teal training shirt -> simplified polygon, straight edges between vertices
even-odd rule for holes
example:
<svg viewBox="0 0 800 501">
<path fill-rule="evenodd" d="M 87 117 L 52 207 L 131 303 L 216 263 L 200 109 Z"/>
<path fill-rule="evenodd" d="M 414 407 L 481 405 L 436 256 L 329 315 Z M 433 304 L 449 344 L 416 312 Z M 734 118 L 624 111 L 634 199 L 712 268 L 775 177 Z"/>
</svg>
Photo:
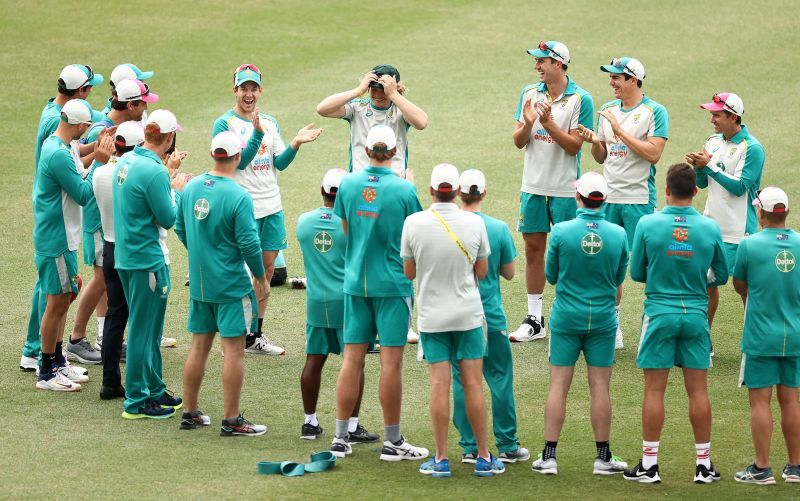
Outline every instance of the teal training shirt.
<svg viewBox="0 0 800 501">
<path fill-rule="evenodd" d="M 303 214 L 299 217 L 296 234 L 303 257 L 305 274 L 307 278 L 306 299 L 306 323 L 313 327 L 342 328 L 344 304 L 343 287 L 345 272 L 345 255 L 347 239 L 341 224 L 341 218 L 333 213 L 333 209 L 323 207 Z"/>
<path fill-rule="evenodd" d="M 602 212 L 589 209 L 578 209 L 575 219 L 554 225 L 551 231 L 547 252 L 545 273 L 548 281 L 556 287 L 549 325 L 552 332 L 560 334 L 589 334 L 608 331 L 616 327 L 615 303 L 617 288 L 625 279 L 629 258 L 626 231 L 621 227 L 606 221 Z"/>
<path fill-rule="evenodd" d="M 35 151 L 34 174 L 34 184 L 32 192 L 35 190 L 35 181 L 40 159 L 40 154 L 44 141 L 56 131 L 60 119 L 60 115 L 62 107 L 54 103 L 55 98 L 51 98 L 43 109 L 41 114 L 37 132 Z"/>
<path fill-rule="evenodd" d="M 517 254 L 512 235 L 506 223 L 482 213 L 476 213 L 483 219 L 486 229 L 491 252 L 488 258 L 488 271 L 486 277 L 479 281 L 479 291 L 489 332 L 494 332 L 507 330 L 507 321 L 503 307 L 500 286 L 500 269 L 502 265 L 511 263 L 516 259 Z"/>
<path fill-rule="evenodd" d="M 34 182 L 33 202 L 34 230 L 33 238 L 35 252 L 41 256 L 56 257 L 68 252 L 77 250 L 81 235 L 81 206 L 86 205 L 93 197 L 92 182 L 82 180 L 75 163 L 81 161 L 73 156 L 70 146 L 66 144 L 57 136 L 51 135 L 43 143 Z"/>
<path fill-rule="evenodd" d="M 175 229 L 176 234 L 188 251 L 190 296 L 194 300 L 213 303 L 226 303 L 242 299 L 253 290 L 249 276 L 245 268 L 245 262 L 255 277 L 262 277 L 265 273 L 261 252 L 259 236 L 253 211 L 253 204 L 250 195 L 232 179 L 206 173 L 192 179 L 185 187 L 180 198 Z"/>
<path fill-rule="evenodd" d="M 367 297 L 408 297 L 413 295 L 413 283 L 405 277 L 400 252 L 400 243 L 404 221 L 407 216 L 422 210 L 414 185 L 394 174 L 391 169 L 369 166 L 365 170 L 347 175 L 342 181 L 337 194 L 334 210 L 335 214 L 346 221 L 348 225 L 344 292 L 351 295 Z"/>
<path fill-rule="evenodd" d="M 744 238 L 739 244 L 733 276 L 737 280 L 747 282 L 748 290 L 741 347 L 743 353 L 756 356 L 800 356 L 800 271 L 797 267 L 797 258 L 800 254 L 800 235 L 790 229 L 763 228 L 761 232 Z"/>
<path fill-rule="evenodd" d="M 115 229 L 115 269 L 157 271 L 165 265 L 165 258 L 159 242 L 158 225 L 168 230 L 175 224 L 176 212 L 171 193 L 169 176 L 165 167 L 158 156 L 154 152 L 137 145 L 134 150 L 122 156 L 118 162 L 113 176 L 112 185 L 113 206 Z"/>
<path fill-rule="evenodd" d="M 728 270 L 720 228 L 716 222 L 700 214 L 692 207 L 667 206 L 660 212 L 642 217 L 636 227 L 631 260 L 631 277 L 634 281 L 646 283 L 644 313 L 650 317 L 666 313 L 679 314 L 694 313 L 707 314 L 708 297 L 707 288 L 725 284 L 728 279 Z"/>
<path fill-rule="evenodd" d="M 101 228 L 100 212 L 95 199 L 93 197 L 83 210 L 83 231 L 93 233 Z M 93 124 L 86 135 L 85 143 L 90 143 L 95 141 L 99 135 L 101 131 L 113 125 L 113 121 L 109 120 L 106 113 L 106 119 Z M 92 170 L 100 164 L 95 161 L 92 165 Z"/>
</svg>

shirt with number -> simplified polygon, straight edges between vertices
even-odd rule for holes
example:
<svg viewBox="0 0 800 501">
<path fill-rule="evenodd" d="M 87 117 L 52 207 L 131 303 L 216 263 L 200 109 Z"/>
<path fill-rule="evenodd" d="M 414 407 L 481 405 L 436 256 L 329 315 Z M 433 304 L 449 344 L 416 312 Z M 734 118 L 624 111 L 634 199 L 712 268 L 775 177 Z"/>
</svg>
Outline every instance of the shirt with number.
<svg viewBox="0 0 800 501">
<path fill-rule="evenodd" d="M 487 325 L 489 332 L 506 331 L 507 323 L 505 312 L 503 308 L 500 286 L 500 270 L 503 265 L 514 263 L 517 253 L 511 232 L 506 223 L 479 212 L 476 214 L 481 217 L 485 225 L 491 252 L 488 258 L 488 268 L 487 275 L 479 283 L 479 290 Z"/>
<path fill-rule="evenodd" d="M 366 141 L 369 130 L 376 125 L 387 125 L 394 131 L 396 138 L 396 153 L 392 160 L 392 170 L 401 177 L 405 177 L 405 172 L 408 166 L 408 151 L 407 134 L 410 126 L 406 121 L 400 109 L 393 102 L 386 108 L 379 108 L 373 105 L 370 98 L 357 98 L 344 105 L 345 111 L 343 118 L 350 124 L 350 172 L 359 172 L 370 165 L 370 160 L 366 153 Z"/>
<path fill-rule="evenodd" d="M 575 155 L 568 154 L 543 127 L 537 114 L 524 155 L 524 166 L 521 191 L 537 195 L 563 197 L 575 197 L 575 182 L 580 174 L 580 151 Z M 551 104 L 551 118 L 557 127 L 567 133 L 581 125 L 589 129 L 593 128 L 594 103 L 588 92 L 576 84 L 571 78 L 567 76 L 567 86 L 561 96 L 551 96 L 544 82 L 526 86 L 521 93 L 515 117 L 520 124 L 524 124 L 523 107 L 528 100 L 533 105 L 538 102 L 545 102 Z"/>
</svg>

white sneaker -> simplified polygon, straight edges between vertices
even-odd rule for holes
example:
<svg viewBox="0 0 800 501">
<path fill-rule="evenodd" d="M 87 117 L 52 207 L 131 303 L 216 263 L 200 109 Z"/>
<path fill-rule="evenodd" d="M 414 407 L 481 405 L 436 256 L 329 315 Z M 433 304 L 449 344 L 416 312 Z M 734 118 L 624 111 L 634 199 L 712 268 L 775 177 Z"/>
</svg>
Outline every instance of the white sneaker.
<svg viewBox="0 0 800 501">
<path fill-rule="evenodd" d="M 72 381 L 59 372 L 53 377 L 48 380 L 38 380 L 35 388 L 44 390 L 68 392 L 75 392 L 81 390 L 81 385 Z"/>
<path fill-rule="evenodd" d="M 85 368 L 73 365 L 68 363 L 68 364 L 59 367 L 58 373 L 65 377 L 69 380 L 76 383 L 84 383 L 89 381 L 88 371 Z"/>
<path fill-rule="evenodd" d="M 628 468 L 628 464 L 616 456 L 612 456 L 610 461 L 607 462 L 595 457 L 593 469 L 593 475 L 612 475 L 622 473 Z"/>
<path fill-rule="evenodd" d="M 343 458 L 347 455 L 350 455 L 352 452 L 352 446 L 346 439 L 334 437 L 331 445 L 330 450 L 335 457 L 339 458 Z"/>
<path fill-rule="evenodd" d="M 509 340 L 512 342 L 527 342 L 539 339 L 542 339 L 546 337 L 546 329 L 544 323 L 544 317 L 540 320 L 536 317 L 528 314 L 517 330 L 509 335 Z"/>
<path fill-rule="evenodd" d="M 618 325 L 618 328 L 616 332 L 615 343 L 615 350 L 619 350 L 624 348 L 624 345 L 623 334 L 620 327 Z"/>
<path fill-rule="evenodd" d="M 245 348 L 245 352 L 264 355 L 285 355 L 285 351 L 283 348 L 271 343 L 267 337 L 262 335 L 256 338 L 255 342 L 249 347 Z"/>
<path fill-rule="evenodd" d="M 165 347 L 176 347 L 177 345 L 177 339 L 175 338 L 166 337 L 162 336 L 161 339 L 160 343 L 160 347 L 164 348 Z"/>
<path fill-rule="evenodd" d="M 428 457 L 429 453 L 428 449 L 420 447 L 416 447 L 407 442 L 403 436 L 397 444 L 388 441 L 384 441 L 380 457 L 381 460 L 385 461 L 396 462 L 404 460 L 420 460 Z"/>
<path fill-rule="evenodd" d="M 417 344 L 419 341 L 419 336 L 410 326 L 407 335 L 407 343 L 412 344 Z"/>
<path fill-rule="evenodd" d="M 22 371 L 31 372 L 38 371 L 39 364 L 38 363 L 38 358 L 33 357 L 29 357 L 22 355 L 20 361 L 19 366 Z"/>
<path fill-rule="evenodd" d="M 101 331 L 97 336 L 93 346 L 95 350 L 100 351 L 102 350 L 103 334 Z"/>
<path fill-rule="evenodd" d="M 557 475 L 557 464 L 556 459 L 552 458 L 545 460 L 542 459 L 541 453 L 536 460 L 532 464 L 532 471 L 544 474 L 553 475 Z"/>
</svg>

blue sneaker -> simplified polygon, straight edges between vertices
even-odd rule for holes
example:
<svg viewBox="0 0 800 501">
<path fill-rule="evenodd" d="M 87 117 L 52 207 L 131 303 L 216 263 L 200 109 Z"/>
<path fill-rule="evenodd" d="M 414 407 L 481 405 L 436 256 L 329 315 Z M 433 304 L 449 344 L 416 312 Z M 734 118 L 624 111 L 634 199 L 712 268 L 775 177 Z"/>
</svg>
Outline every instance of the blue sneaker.
<svg viewBox="0 0 800 501">
<path fill-rule="evenodd" d="M 445 458 L 438 462 L 434 457 L 421 465 L 419 469 L 420 473 L 437 478 L 442 478 L 451 477 L 451 472 L 448 458 Z"/>
<path fill-rule="evenodd" d="M 505 465 L 494 456 L 490 454 L 490 458 L 489 461 L 478 456 L 474 472 L 475 476 L 485 477 L 492 476 L 504 473 L 505 469 Z"/>
</svg>

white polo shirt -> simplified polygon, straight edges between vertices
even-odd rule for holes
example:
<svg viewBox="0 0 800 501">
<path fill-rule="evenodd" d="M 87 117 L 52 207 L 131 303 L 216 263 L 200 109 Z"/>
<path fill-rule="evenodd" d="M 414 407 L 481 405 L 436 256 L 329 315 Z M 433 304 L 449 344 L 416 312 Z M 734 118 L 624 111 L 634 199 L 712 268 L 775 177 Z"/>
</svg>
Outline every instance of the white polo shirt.
<svg viewBox="0 0 800 501">
<path fill-rule="evenodd" d="M 405 220 L 401 240 L 401 258 L 415 261 L 417 276 L 418 327 L 421 332 L 467 331 L 482 326 L 484 321 L 482 302 L 472 264 L 453 240 L 445 228 L 432 212 L 437 211 L 461 242 L 473 260 L 488 258 L 491 251 L 483 218 L 475 214 L 461 210 L 455 203 L 433 203 L 430 209 L 410 215 Z"/>
<path fill-rule="evenodd" d="M 368 132 L 375 125 L 388 125 L 396 135 L 396 153 L 392 160 L 392 171 L 404 178 L 408 163 L 407 133 L 410 126 L 406 121 L 400 109 L 392 102 L 389 107 L 384 109 L 375 107 L 369 98 L 358 98 L 345 104 L 345 113 L 342 118 L 350 123 L 350 172 L 359 172 L 371 164 L 365 150 Z"/>
<path fill-rule="evenodd" d="M 114 171 L 119 157 L 113 156 L 109 160 L 107 164 L 96 166 L 93 171 L 92 178 L 93 188 L 99 211 L 104 240 L 115 243 L 114 232 L 113 201 L 112 187 Z"/>
</svg>

